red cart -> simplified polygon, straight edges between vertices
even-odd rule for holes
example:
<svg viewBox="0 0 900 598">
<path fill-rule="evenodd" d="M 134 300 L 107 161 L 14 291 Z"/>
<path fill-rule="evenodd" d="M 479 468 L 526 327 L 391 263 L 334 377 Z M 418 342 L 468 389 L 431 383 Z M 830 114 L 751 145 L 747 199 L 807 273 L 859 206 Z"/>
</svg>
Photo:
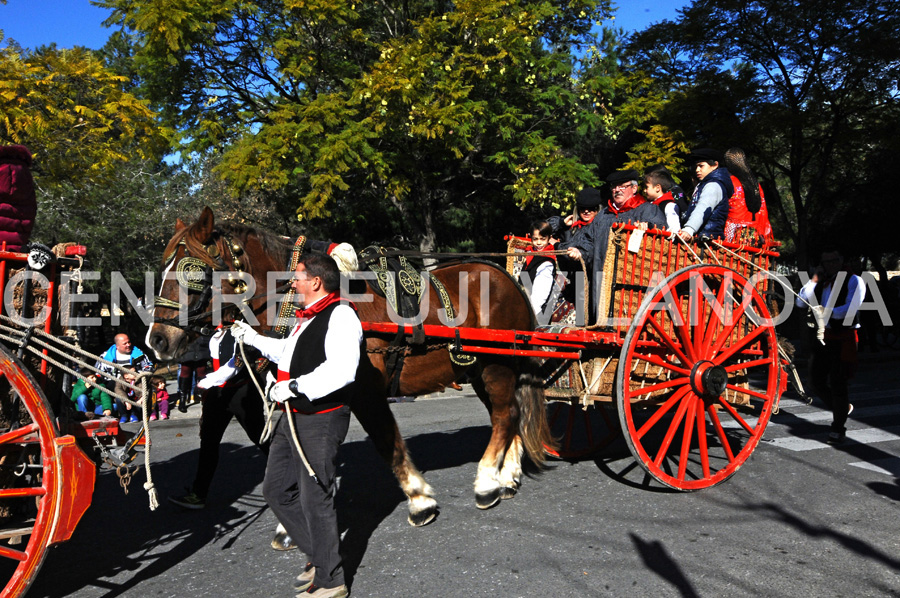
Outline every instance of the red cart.
<svg viewBox="0 0 900 598">
<path fill-rule="evenodd" d="M 454 342 L 456 352 L 535 356 L 542 359 L 550 423 L 562 442 L 556 456 L 572 459 L 592 454 L 622 434 L 637 462 L 659 483 L 681 490 L 695 490 L 718 484 L 732 475 L 747 461 L 759 442 L 787 382 L 786 361 L 781 353 L 767 296 L 774 282 L 768 274 L 776 253 L 771 246 L 753 247 L 714 241 L 688 244 L 670 239 L 666 232 L 640 231 L 627 224 L 611 231 L 597 321 L 587 327 L 559 324 L 528 331 L 424 326 L 425 336 Z M 363 323 L 367 330 L 391 333 L 401 328 L 393 323 Z M 516 270 L 515 250 L 524 240 L 510 240 L 509 271 Z"/>
<path fill-rule="evenodd" d="M 115 419 L 73 421 L 60 406 L 70 399 L 59 396 L 63 372 L 79 362 L 76 346 L 62 333 L 65 322 L 58 305 L 60 272 L 80 265 L 84 247 L 71 246 L 61 250 L 55 260 L 39 271 L 28 268 L 26 254 L 0 251 L 0 297 L 4 298 L 0 315 L 0 475 L 0 568 L 3 598 L 19 596 L 27 591 L 41 566 L 49 547 L 69 539 L 92 500 L 97 464 L 86 453 L 93 446 L 122 443 L 127 437 L 138 438 L 121 431 Z"/>
</svg>

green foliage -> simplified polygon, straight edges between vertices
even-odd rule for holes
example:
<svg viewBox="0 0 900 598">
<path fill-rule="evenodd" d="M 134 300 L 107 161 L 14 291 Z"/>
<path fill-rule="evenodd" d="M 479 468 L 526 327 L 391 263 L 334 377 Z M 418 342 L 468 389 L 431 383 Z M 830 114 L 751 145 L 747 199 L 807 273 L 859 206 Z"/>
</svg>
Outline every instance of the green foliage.
<svg viewBox="0 0 900 598">
<path fill-rule="evenodd" d="M 774 216 L 782 215 L 782 230 L 794 238 L 803 261 L 807 240 L 825 232 L 831 220 L 847 208 L 840 199 L 860 172 L 883 123 L 897 117 L 897 81 L 900 74 L 900 45 L 892 42 L 900 25 L 900 4 L 889 0 L 823 0 L 779 2 L 772 0 L 696 0 L 676 22 L 662 22 L 637 35 L 629 44 L 629 62 L 650 74 L 660 87 L 676 90 L 683 99 L 673 99 L 659 117 L 659 123 L 682 130 L 686 140 L 722 148 L 740 144 L 746 149 L 763 177 L 777 182 L 785 203 L 776 201 Z"/>
<path fill-rule="evenodd" d="M 234 193 L 296 194 L 295 208 L 302 219 L 348 218 L 373 206 L 398 218 L 382 235 L 399 234 L 429 249 L 454 240 L 464 227 L 489 225 L 456 217 L 450 206 L 491 217 L 508 215 L 518 205 L 533 210 L 554 210 L 571 204 L 579 187 L 596 183 L 591 151 L 609 131 L 609 112 L 598 100 L 612 84 L 608 76 L 588 76 L 589 61 L 576 59 L 587 48 L 610 41 L 596 38 L 595 25 L 609 14 L 608 0 L 488 0 L 377 2 L 292 0 L 207 2 L 199 0 L 102 0 L 99 4 L 114 10 L 110 22 L 124 25 L 136 35 L 138 68 L 142 87 L 170 124 L 179 129 L 184 152 L 224 151 L 218 171 Z M 508 206 L 498 214 L 485 206 L 492 203 Z M 467 236 L 492 242 L 471 230 Z"/>
<path fill-rule="evenodd" d="M 116 167 L 137 156 L 142 159 L 159 158 L 167 143 L 165 130 L 160 128 L 146 102 L 125 90 L 126 79 L 111 72 L 88 50 L 77 48 L 69 50 L 52 46 L 23 54 L 11 47 L 0 49 L 0 142 L 26 145 L 34 155 L 36 179 L 39 185 L 78 184 L 102 184 Z"/>
</svg>

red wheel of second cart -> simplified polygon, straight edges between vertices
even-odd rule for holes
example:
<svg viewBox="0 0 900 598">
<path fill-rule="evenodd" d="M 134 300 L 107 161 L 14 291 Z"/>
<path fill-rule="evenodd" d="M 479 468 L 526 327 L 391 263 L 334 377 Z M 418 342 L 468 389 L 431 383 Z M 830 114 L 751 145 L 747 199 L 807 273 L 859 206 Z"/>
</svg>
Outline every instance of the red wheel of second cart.
<svg viewBox="0 0 900 598">
<path fill-rule="evenodd" d="M 723 266 L 702 264 L 679 270 L 647 293 L 624 341 L 617 373 L 617 398 L 619 418 L 628 447 L 644 469 L 654 478 L 668 487 L 687 491 L 709 487 L 728 479 L 747 461 L 761 439 L 779 391 L 777 341 L 770 314 L 759 291 L 737 272 Z"/>
<path fill-rule="evenodd" d="M 45 557 L 59 519 L 60 464 L 57 455 L 58 434 L 45 398 L 39 390 L 33 377 L 24 370 L 21 363 L 0 346 L 0 577 L 0 584 L 4 585 L 0 598 L 15 597 L 25 593 L 36 575 Z"/>
</svg>

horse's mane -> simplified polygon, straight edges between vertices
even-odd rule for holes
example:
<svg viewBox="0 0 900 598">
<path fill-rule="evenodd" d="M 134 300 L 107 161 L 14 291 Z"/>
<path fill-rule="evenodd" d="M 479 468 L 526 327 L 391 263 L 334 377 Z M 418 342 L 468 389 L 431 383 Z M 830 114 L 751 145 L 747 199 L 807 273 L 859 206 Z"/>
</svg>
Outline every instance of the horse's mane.
<svg viewBox="0 0 900 598">
<path fill-rule="evenodd" d="M 218 224 L 217 228 L 230 237 L 246 240 L 251 235 L 256 236 L 264 251 L 273 258 L 275 262 L 287 267 L 294 241 L 287 237 L 282 236 L 263 228 L 257 228 L 242 224 L 229 222 Z"/>
<path fill-rule="evenodd" d="M 293 244 L 291 239 L 262 228 L 257 228 L 242 224 L 228 221 L 216 224 L 215 230 L 222 234 L 228 239 L 237 240 L 243 245 L 250 236 L 256 236 L 264 252 L 270 256 L 278 264 L 287 265 Z M 184 241 L 189 252 L 193 255 L 198 256 L 205 261 L 210 259 L 210 265 L 216 266 L 208 256 L 202 240 L 198 239 L 191 232 L 197 227 L 195 222 L 174 235 L 166 249 L 165 256 L 171 255 L 179 242 Z"/>
</svg>

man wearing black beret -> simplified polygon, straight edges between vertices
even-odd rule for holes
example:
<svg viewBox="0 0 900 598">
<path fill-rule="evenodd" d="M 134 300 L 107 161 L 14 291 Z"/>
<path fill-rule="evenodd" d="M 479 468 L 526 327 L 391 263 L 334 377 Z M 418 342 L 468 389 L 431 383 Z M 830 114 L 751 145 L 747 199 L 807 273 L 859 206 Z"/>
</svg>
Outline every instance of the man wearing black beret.
<svg viewBox="0 0 900 598">
<path fill-rule="evenodd" d="M 603 269 L 611 226 L 616 223 L 646 223 L 654 227 L 665 228 L 666 224 L 665 216 L 658 206 L 648 202 L 638 193 L 640 174 L 635 170 L 624 170 L 614 172 L 605 179 L 612 191 L 612 198 L 587 228 L 583 234 L 569 243 L 561 243 L 558 249 L 567 249 L 569 257 L 573 259 L 583 258 L 590 265 L 592 272 L 591 292 L 592 296 L 590 318 L 592 322 L 596 320 L 597 307 L 594 303 L 599 300 Z"/>
<path fill-rule="evenodd" d="M 723 237 L 729 210 L 729 200 L 735 191 L 729 172 L 722 164 L 723 158 L 722 153 L 710 148 L 700 148 L 692 151 L 690 158 L 695 164 L 695 174 L 700 182 L 695 189 L 689 207 L 682 217 L 683 227 L 678 233 L 681 238 L 687 240 L 698 234 L 715 238 Z"/>
</svg>

